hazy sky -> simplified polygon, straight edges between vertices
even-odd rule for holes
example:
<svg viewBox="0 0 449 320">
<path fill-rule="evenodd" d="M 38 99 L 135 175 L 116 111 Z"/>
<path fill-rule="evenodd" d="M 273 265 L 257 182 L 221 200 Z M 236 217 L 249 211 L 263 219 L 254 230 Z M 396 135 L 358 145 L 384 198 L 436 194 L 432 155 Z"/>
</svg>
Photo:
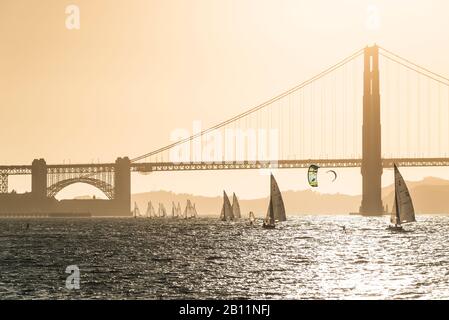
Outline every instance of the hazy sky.
<svg viewBox="0 0 449 320">
<path fill-rule="evenodd" d="M 0 112 L 0 164 L 30 164 L 33 158 L 44 157 L 48 163 L 114 161 L 116 157 L 127 155 L 134 157 L 167 144 L 172 131 L 177 128 L 190 129 L 194 120 L 201 120 L 204 126 L 209 126 L 245 110 L 307 79 L 333 63 L 368 44 L 377 42 L 385 47 L 444 75 L 449 76 L 449 2 L 445 0 L 387 0 L 383 1 L 347 0 L 280 0 L 71 0 L 1 0 L 0 5 Z M 154 174 L 134 177 L 133 192 L 164 189 L 201 194 L 220 194 L 223 187 L 246 197 L 265 195 L 268 190 L 268 178 L 253 171 L 221 174 L 213 173 Z M 359 169 L 343 170 L 339 181 L 320 190 L 325 192 L 360 193 Z M 306 189 L 303 170 L 279 173 L 279 183 L 282 189 Z M 65 9 L 70 3 L 80 6 L 80 30 L 68 30 L 65 25 L 66 17 Z M 404 174 L 409 180 L 432 174 L 448 178 L 448 169 L 405 169 Z M 380 15 L 379 29 L 373 31 L 366 26 L 369 5 L 376 5 Z M 65 190 L 66 194 L 82 191 L 75 186 Z M 391 183 L 391 173 L 384 174 L 384 184 Z"/>
</svg>

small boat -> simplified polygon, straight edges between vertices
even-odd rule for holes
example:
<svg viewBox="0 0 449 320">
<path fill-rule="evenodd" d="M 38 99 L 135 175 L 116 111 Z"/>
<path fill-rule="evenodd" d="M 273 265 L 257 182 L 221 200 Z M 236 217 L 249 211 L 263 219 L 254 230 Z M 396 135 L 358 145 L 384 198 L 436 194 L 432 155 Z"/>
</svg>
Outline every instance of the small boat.
<svg viewBox="0 0 449 320">
<path fill-rule="evenodd" d="M 174 202 L 172 200 L 172 217 L 173 219 L 178 218 L 177 209 L 177 208 Z"/>
<path fill-rule="evenodd" d="M 165 207 L 162 203 L 159 203 L 158 213 L 158 217 L 161 217 L 165 218 L 167 214 Z"/>
<path fill-rule="evenodd" d="M 192 210 L 192 214 L 191 218 L 197 218 L 198 214 L 196 208 L 196 203 L 194 203 L 193 206 Z"/>
<path fill-rule="evenodd" d="M 411 197 L 406 184 L 395 163 L 394 166 L 395 190 L 395 197 L 392 211 L 390 220 L 391 224 L 387 229 L 394 231 L 403 231 L 402 224 L 407 223 L 415 222 L 415 214 L 413 205 Z"/>
<path fill-rule="evenodd" d="M 270 198 L 269 208 L 268 209 L 267 215 L 263 223 L 263 228 L 268 229 L 274 229 L 275 227 L 275 223 L 273 206 L 273 202 Z"/>
<path fill-rule="evenodd" d="M 182 217 L 182 211 L 179 201 L 177 205 L 172 201 L 172 218 L 177 219 Z"/>
<path fill-rule="evenodd" d="M 190 202 L 190 200 L 187 200 L 186 206 L 183 212 L 182 217 L 184 219 L 188 219 L 188 214 Z"/>
<path fill-rule="evenodd" d="M 148 204 L 146 213 L 146 217 L 149 218 L 154 218 L 156 215 L 154 208 L 151 201 L 149 201 Z"/>
<path fill-rule="evenodd" d="M 270 182 L 271 187 L 270 190 L 270 199 L 269 206 L 267 211 L 267 215 L 263 223 L 263 228 L 268 229 L 275 229 L 275 221 L 286 221 L 286 217 L 285 208 L 281 193 L 276 181 L 273 175 L 271 173 Z"/>
<path fill-rule="evenodd" d="M 255 223 L 255 219 L 256 221 L 254 213 L 251 211 L 249 214 L 249 221 L 250 225 L 254 225 Z"/>
<path fill-rule="evenodd" d="M 236 220 L 241 218 L 241 214 L 240 207 L 238 200 L 234 192 L 233 195 L 233 199 L 232 208 L 234 219 Z"/>
<path fill-rule="evenodd" d="M 195 218 L 197 217 L 197 213 L 195 205 L 192 205 L 191 201 L 188 198 L 187 202 L 183 215 L 184 219 L 190 219 Z"/>
<path fill-rule="evenodd" d="M 220 220 L 223 221 L 229 221 L 234 220 L 234 216 L 232 207 L 228 197 L 225 191 L 223 191 L 223 204 L 220 216 Z"/>
<path fill-rule="evenodd" d="M 178 218 L 181 217 L 182 213 L 182 210 L 179 202 L 178 203 L 178 207 L 177 205 L 176 212 L 177 212 L 176 215 Z"/>
<path fill-rule="evenodd" d="M 140 217 L 141 216 L 140 211 L 138 207 L 136 201 L 134 205 L 133 214 L 134 218 Z"/>
</svg>

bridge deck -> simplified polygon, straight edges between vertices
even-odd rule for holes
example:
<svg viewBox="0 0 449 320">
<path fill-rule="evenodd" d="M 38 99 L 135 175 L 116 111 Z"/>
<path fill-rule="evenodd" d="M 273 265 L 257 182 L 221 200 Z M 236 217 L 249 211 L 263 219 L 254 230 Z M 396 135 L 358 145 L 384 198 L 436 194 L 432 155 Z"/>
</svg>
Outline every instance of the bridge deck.
<svg viewBox="0 0 449 320">
<path fill-rule="evenodd" d="M 342 168 L 361 167 L 362 159 L 309 159 L 307 160 L 291 160 L 244 162 L 196 163 L 177 163 L 167 162 L 131 163 L 131 171 L 136 172 L 153 172 L 176 171 L 193 171 L 216 170 L 236 170 L 259 169 L 278 169 L 307 168 L 312 164 L 326 168 Z M 69 173 L 91 173 L 110 172 L 115 170 L 115 163 L 105 163 L 101 164 L 79 164 L 47 165 L 48 174 Z M 384 168 L 391 168 L 395 162 L 399 167 L 421 167 L 444 166 L 449 166 L 449 158 L 389 158 L 381 160 Z M 0 175 L 27 175 L 31 174 L 32 165 L 13 165 L 9 166 L 0 166 Z"/>
<path fill-rule="evenodd" d="M 311 165 L 314 164 L 324 168 L 342 168 L 361 167 L 362 163 L 362 159 L 337 159 L 333 160 L 327 159 L 310 159 L 306 160 L 290 160 L 268 161 L 246 162 L 201 163 L 173 163 L 169 162 L 151 163 L 138 163 L 132 164 L 131 170 L 135 172 L 152 172 L 175 171 L 191 171 L 214 170 L 235 170 L 258 169 L 282 169 L 307 168 Z M 419 167 L 442 166 L 449 166 L 449 158 L 391 158 L 382 160 L 383 168 L 392 168 L 394 163 L 401 167 Z"/>
<path fill-rule="evenodd" d="M 115 171 L 115 163 L 100 163 L 98 164 L 59 164 L 47 165 L 47 173 L 50 174 L 78 173 L 85 174 L 107 172 L 111 172 Z M 7 175 L 27 175 L 31 174 L 32 169 L 32 165 L 4 165 L 0 167 L 0 174 Z"/>
</svg>

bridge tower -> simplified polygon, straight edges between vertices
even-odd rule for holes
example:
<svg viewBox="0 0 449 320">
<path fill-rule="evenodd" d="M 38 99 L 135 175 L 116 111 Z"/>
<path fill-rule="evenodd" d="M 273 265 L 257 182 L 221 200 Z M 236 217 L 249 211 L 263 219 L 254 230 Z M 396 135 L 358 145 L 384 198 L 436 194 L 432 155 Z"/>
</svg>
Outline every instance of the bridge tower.
<svg viewBox="0 0 449 320">
<path fill-rule="evenodd" d="M 362 178 L 362 200 L 360 208 L 360 214 L 365 215 L 379 215 L 383 214 L 384 210 L 381 197 L 381 179 L 383 170 L 382 166 L 381 151 L 381 134 L 380 111 L 379 68 L 379 48 L 376 46 L 365 48 L 364 57 L 364 83 L 362 144 L 363 154 L 361 170 Z"/>
<path fill-rule="evenodd" d="M 131 215 L 131 172 L 130 174 L 131 164 L 130 160 L 127 156 L 123 158 L 117 158 L 115 164 L 115 178 L 114 176 L 115 183 L 114 198 L 116 209 L 121 215 Z"/>
<path fill-rule="evenodd" d="M 35 201 L 42 201 L 46 199 L 47 195 L 47 167 L 45 159 L 34 159 L 32 163 L 31 172 L 32 178 L 31 176 L 32 182 L 32 196 Z"/>
</svg>

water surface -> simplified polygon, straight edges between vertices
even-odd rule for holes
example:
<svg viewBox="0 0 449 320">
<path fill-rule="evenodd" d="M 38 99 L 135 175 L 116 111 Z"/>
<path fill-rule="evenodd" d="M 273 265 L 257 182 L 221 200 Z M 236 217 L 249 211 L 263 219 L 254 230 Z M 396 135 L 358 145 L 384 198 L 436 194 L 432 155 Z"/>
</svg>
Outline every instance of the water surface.
<svg viewBox="0 0 449 320">
<path fill-rule="evenodd" d="M 389 218 L 365 218 L 357 216 L 300 216 L 281 224 L 274 230 L 265 230 L 260 227 L 249 227 L 246 221 L 226 223 L 204 218 L 195 220 L 99 219 L 0 219 L 0 299 L 63 299 L 67 298 L 99 299 L 235 299 L 412 299 L 421 298 L 436 299 L 449 299 L 449 216 L 417 216 L 418 222 L 406 226 L 408 233 L 393 233 L 385 229 Z M 70 265 L 77 265 L 81 270 L 80 290 L 71 291 L 65 288 L 66 267 Z M 346 225 L 346 232 L 341 228 Z"/>
</svg>

